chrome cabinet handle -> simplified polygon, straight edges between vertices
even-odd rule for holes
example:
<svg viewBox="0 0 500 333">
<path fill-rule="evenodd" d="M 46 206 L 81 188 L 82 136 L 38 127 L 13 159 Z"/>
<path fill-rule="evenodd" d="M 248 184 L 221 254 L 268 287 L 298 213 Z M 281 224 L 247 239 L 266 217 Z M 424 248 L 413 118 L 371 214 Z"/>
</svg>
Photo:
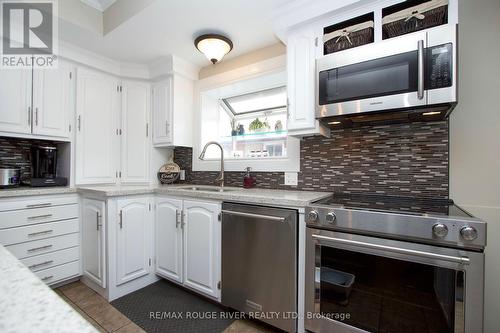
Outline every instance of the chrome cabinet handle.
<svg viewBox="0 0 500 333">
<path fill-rule="evenodd" d="M 27 250 L 28 253 L 36 252 L 39 251 L 49 249 L 53 247 L 53 245 L 48 245 L 44 246 L 30 249 Z"/>
<path fill-rule="evenodd" d="M 50 261 L 46 261 L 38 264 L 34 264 L 27 267 L 30 269 L 34 269 L 42 266 L 48 265 L 53 263 L 53 260 L 48 260 Z"/>
<path fill-rule="evenodd" d="M 38 107 L 35 107 L 35 125 L 38 126 Z"/>
<path fill-rule="evenodd" d="M 28 125 L 31 125 L 31 106 L 28 106 Z"/>
<path fill-rule="evenodd" d="M 184 227 L 186 224 L 185 222 L 186 218 L 186 214 L 182 211 L 181 212 L 181 229 L 184 229 Z"/>
<path fill-rule="evenodd" d="M 463 264 L 469 264 L 471 260 L 467 257 L 460 257 L 445 255 L 434 253 L 415 250 L 411 249 L 399 248 L 383 245 L 362 242 L 353 240 L 335 238 L 319 235 L 312 234 L 313 239 L 322 240 L 331 243 L 350 245 L 361 247 L 368 249 L 379 250 L 395 253 L 416 256 L 431 259 L 435 259 L 458 263 Z"/>
<path fill-rule="evenodd" d="M 46 281 L 53 278 L 53 275 L 49 275 L 51 276 L 47 276 L 40 279 L 43 281 Z"/>
<path fill-rule="evenodd" d="M 418 44 L 418 89 L 417 96 L 420 100 L 424 98 L 424 41 L 419 39 Z"/>
<path fill-rule="evenodd" d="M 165 123 L 166 128 L 165 126 L 166 130 L 166 135 L 169 135 L 170 130 L 169 129 L 169 124 L 167 120 Z"/>
<path fill-rule="evenodd" d="M 96 212 L 96 230 L 99 230 L 102 225 L 102 224 L 99 223 L 99 221 L 101 217 L 99 214 L 99 212 Z"/>
<path fill-rule="evenodd" d="M 221 210 L 223 214 L 233 215 L 243 217 L 257 218 L 279 222 L 283 222 L 287 219 L 283 217 L 274 216 L 249 213 L 241 212 L 225 210 Z"/>
<path fill-rule="evenodd" d="M 150 124 L 146 123 L 146 137 L 150 136 L 149 135 L 149 125 Z"/>
<path fill-rule="evenodd" d="M 77 125 L 78 131 L 81 131 L 81 115 L 79 115 L 77 121 Z"/>
<path fill-rule="evenodd" d="M 27 208 L 36 208 L 47 207 L 53 205 L 50 203 L 44 203 L 40 204 L 34 204 L 26 205 Z"/>
<path fill-rule="evenodd" d="M 181 222 L 180 223 L 181 217 L 181 212 L 178 210 L 176 210 L 176 228 L 178 228 Z"/>
<path fill-rule="evenodd" d="M 52 233 L 54 231 L 52 230 L 48 230 L 44 231 L 38 232 L 28 234 L 29 237 L 38 236 Z"/>
<path fill-rule="evenodd" d="M 119 215 L 119 224 L 121 230 L 123 227 L 123 217 L 122 210 L 120 210 Z"/>
<path fill-rule="evenodd" d="M 52 217 L 52 214 L 43 214 L 45 215 L 30 216 L 26 219 L 30 220 L 35 219 L 47 218 Z"/>
</svg>

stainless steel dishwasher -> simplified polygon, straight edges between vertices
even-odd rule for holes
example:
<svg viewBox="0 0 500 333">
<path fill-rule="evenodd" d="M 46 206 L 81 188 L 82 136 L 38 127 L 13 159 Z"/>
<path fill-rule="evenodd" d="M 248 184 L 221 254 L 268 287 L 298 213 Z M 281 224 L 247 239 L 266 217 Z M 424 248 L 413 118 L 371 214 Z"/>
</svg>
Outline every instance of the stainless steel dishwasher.
<svg viewBox="0 0 500 333">
<path fill-rule="evenodd" d="M 258 319 L 285 331 L 296 332 L 296 320 L 294 316 L 297 311 L 297 211 L 293 210 L 231 203 L 223 203 L 222 218 L 222 269 L 221 298 L 224 305 L 239 311 L 260 316 Z"/>
</svg>

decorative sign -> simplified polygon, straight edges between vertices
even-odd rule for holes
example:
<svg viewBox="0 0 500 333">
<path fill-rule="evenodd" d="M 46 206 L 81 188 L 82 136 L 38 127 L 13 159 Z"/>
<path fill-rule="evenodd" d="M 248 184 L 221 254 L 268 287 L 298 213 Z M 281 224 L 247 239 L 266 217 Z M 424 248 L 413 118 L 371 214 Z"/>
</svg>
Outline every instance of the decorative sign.
<svg viewBox="0 0 500 333">
<path fill-rule="evenodd" d="M 163 184 L 171 184 L 175 182 L 179 177 L 180 173 L 180 168 L 177 164 L 173 162 L 169 162 L 169 163 L 164 164 L 159 170 L 157 174 L 159 181 Z"/>
</svg>

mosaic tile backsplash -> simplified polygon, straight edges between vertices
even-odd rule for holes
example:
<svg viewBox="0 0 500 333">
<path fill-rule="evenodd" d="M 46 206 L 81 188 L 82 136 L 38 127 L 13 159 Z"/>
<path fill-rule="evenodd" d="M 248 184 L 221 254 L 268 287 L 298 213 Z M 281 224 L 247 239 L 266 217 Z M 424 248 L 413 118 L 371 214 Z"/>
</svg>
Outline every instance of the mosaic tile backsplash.
<svg viewBox="0 0 500 333">
<path fill-rule="evenodd" d="M 54 145 L 57 143 L 50 141 L 34 140 L 4 137 L 0 137 L 0 166 L 9 167 L 17 167 L 21 168 L 21 180 L 28 179 L 31 177 L 30 149 L 32 145 Z"/>
<path fill-rule="evenodd" d="M 448 198 L 449 190 L 449 142 L 447 121 L 431 122 L 423 122 L 362 127 L 332 131 L 331 139 L 318 136 L 307 137 L 301 140 L 301 169 L 298 179 L 298 186 L 284 186 L 284 174 L 280 172 L 252 172 L 257 180 L 257 187 L 279 189 L 294 189 L 359 194 L 364 193 L 413 197 L 440 198 Z M 192 171 L 192 148 L 176 147 L 174 151 L 174 160 L 182 169 L 186 170 L 186 183 L 191 183 L 212 185 L 219 172 L 210 172 Z M 227 186 L 242 186 L 244 172 L 225 172 Z"/>
</svg>

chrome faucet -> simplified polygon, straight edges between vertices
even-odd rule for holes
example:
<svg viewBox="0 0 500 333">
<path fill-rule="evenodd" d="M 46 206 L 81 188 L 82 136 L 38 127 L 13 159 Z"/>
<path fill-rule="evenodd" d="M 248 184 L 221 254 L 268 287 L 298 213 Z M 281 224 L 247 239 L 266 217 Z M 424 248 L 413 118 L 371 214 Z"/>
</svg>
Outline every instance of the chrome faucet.
<svg viewBox="0 0 500 333">
<path fill-rule="evenodd" d="M 204 160 L 204 158 L 207 148 L 211 145 L 215 145 L 219 147 L 221 152 L 221 156 L 220 159 L 221 163 L 220 168 L 220 174 L 215 181 L 220 183 L 221 190 L 224 186 L 224 153 L 223 148 L 219 143 L 214 141 L 209 141 L 211 142 L 206 143 L 199 157 L 200 160 Z"/>
</svg>

